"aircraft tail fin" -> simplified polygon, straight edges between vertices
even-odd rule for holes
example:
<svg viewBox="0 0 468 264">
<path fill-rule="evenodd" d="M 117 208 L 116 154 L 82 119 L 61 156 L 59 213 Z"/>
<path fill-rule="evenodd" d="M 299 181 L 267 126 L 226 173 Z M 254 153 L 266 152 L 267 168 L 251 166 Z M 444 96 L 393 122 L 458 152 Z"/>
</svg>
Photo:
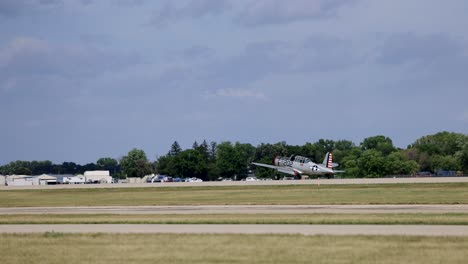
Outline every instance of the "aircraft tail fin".
<svg viewBox="0 0 468 264">
<path fill-rule="evenodd" d="M 326 166 L 326 167 L 331 169 L 332 168 L 337 166 L 339 164 L 333 163 L 333 159 L 332 155 L 333 156 L 331 152 L 327 152 L 323 161 L 322 164 Z"/>
</svg>

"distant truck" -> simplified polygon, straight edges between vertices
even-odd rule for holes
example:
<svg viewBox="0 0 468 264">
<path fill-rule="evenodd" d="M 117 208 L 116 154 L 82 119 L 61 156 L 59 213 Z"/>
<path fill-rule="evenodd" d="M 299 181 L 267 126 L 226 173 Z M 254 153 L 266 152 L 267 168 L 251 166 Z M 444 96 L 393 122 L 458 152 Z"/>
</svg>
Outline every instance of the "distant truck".
<svg viewBox="0 0 468 264">
<path fill-rule="evenodd" d="M 457 176 L 457 172 L 455 171 L 439 170 L 437 172 L 436 170 L 435 176 L 442 177 L 452 177 Z"/>
</svg>

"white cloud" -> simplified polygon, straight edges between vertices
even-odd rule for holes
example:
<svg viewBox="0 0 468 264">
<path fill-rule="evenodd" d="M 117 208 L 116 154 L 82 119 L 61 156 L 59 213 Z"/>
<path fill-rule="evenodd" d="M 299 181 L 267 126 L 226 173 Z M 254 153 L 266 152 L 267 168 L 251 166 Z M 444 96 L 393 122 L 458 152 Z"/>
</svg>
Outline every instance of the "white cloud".
<svg viewBox="0 0 468 264">
<path fill-rule="evenodd" d="M 323 18 L 335 15 L 342 6 L 354 2 L 349 0 L 344 1 L 342 0 L 291 0 L 287 1 L 279 0 L 257 0 L 253 1 L 250 1 L 239 14 L 237 18 L 238 22 L 245 25 L 253 26 L 271 24 L 284 24 L 304 20 Z"/>
<path fill-rule="evenodd" d="M 259 91 L 257 91 L 249 89 L 237 88 L 238 89 L 230 88 L 226 88 L 224 89 L 220 89 L 213 91 L 215 92 L 207 93 L 208 97 L 218 97 L 239 98 L 250 98 L 262 100 L 267 100 L 268 98 L 265 94 Z"/>
<path fill-rule="evenodd" d="M 214 15 L 219 14 L 224 12 L 230 8 L 230 3 L 226 0 L 192 0 L 184 2 L 184 4 L 180 5 L 175 4 L 177 1 L 166 1 L 162 8 L 153 14 L 150 20 L 150 24 L 158 26 L 163 26 L 171 22 L 182 19 L 198 18 L 203 17 L 209 15 Z"/>
<path fill-rule="evenodd" d="M 40 39 L 28 37 L 16 37 L 5 47 L 0 49 L 0 79 L 5 76 L 43 75 L 41 76 L 54 75 L 68 77 L 86 77 L 98 75 L 107 71 L 113 71 L 130 64 L 138 63 L 139 57 L 135 54 L 117 53 L 85 46 L 79 44 L 67 45 L 53 43 Z"/>
<path fill-rule="evenodd" d="M 46 42 L 39 39 L 32 38 L 28 37 L 17 37 L 11 41 L 8 45 L 0 50 L 0 67 L 3 67 L 11 63 L 17 56 L 34 54 L 47 52 L 50 50 L 49 46 Z"/>
</svg>

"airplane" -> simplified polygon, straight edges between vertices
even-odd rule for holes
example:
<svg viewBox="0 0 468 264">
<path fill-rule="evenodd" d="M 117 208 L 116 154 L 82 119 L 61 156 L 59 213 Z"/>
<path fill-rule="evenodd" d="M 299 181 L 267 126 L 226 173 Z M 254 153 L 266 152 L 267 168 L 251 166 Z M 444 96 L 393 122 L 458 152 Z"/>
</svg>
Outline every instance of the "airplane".
<svg viewBox="0 0 468 264">
<path fill-rule="evenodd" d="M 326 154 L 322 164 L 317 164 L 313 162 L 308 158 L 300 156 L 281 157 L 279 156 L 275 157 L 274 161 L 274 165 L 271 165 L 260 163 L 251 162 L 255 165 L 277 170 L 278 172 L 293 175 L 300 178 L 302 174 L 309 175 L 325 175 L 329 176 L 341 172 L 345 172 L 338 170 L 333 170 L 333 168 L 338 166 L 338 164 L 333 162 L 332 156 L 333 156 L 331 152 L 326 153 Z"/>
</svg>

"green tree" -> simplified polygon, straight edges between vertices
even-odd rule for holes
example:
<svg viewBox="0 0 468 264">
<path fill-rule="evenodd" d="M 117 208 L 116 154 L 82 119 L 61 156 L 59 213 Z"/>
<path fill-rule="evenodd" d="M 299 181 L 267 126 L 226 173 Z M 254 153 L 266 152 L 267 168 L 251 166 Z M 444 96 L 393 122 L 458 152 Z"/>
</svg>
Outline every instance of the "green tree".
<svg viewBox="0 0 468 264">
<path fill-rule="evenodd" d="M 182 149 L 177 141 L 176 141 L 172 144 L 171 149 L 168 154 L 171 156 L 177 156 L 182 150 Z"/>
<path fill-rule="evenodd" d="M 128 152 L 127 156 L 123 157 L 120 163 L 123 171 L 127 177 L 144 177 L 144 176 L 152 173 L 151 165 L 148 160 L 144 151 L 135 148 L 129 152 Z"/>
<path fill-rule="evenodd" d="M 250 144 L 242 144 L 237 141 L 234 145 L 229 142 L 223 142 L 217 146 L 217 156 L 216 165 L 222 177 L 231 177 L 235 176 L 244 177 L 248 173 L 250 164 L 254 157 L 255 152 L 255 148 Z"/>
<path fill-rule="evenodd" d="M 50 173 L 52 170 L 52 162 L 49 160 L 45 160 L 47 161 L 32 161 L 31 163 L 31 167 L 32 175 L 38 175 Z"/>
<path fill-rule="evenodd" d="M 13 175 L 13 174 L 18 175 L 32 175 L 31 164 L 32 163 L 28 161 L 24 161 L 19 160 L 12 162 L 10 162 L 4 169 L 4 174 Z"/>
<path fill-rule="evenodd" d="M 361 148 L 364 150 L 369 150 L 374 149 L 381 152 L 382 154 L 387 155 L 396 150 L 391 139 L 382 135 L 378 135 L 378 136 L 369 137 L 364 139 L 364 140 L 361 144 Z"/>
<path fill-rule="evenodd" d="M 341 175 L 346 178 L 354 178 L 363 177 L 363 174 L 359 166 L 358 161 L 361 155 L 362 155 L 362 151 L 361 148 L 355 147 L 354 148 L 350 150 L 346 156 L 342 158 L 340 166 L 340 168 L 344 170 L 345 172 L 339 175 L 341 176 Z"/>
<path fill-rule="evenodd" d="M 459 150 L 453 155 L 457 158 L 458 162 L 460 165 L 461 170 L 464 171 L 464 174 L 468 174 L 468 134 L 467 136 L 460 138 L 458 144 L 460 146 Z"/>
<path fill-rule="evenodd" d="M 415 161 L 407 160 L 405 156 L 402 152 L 394 152 L 390 154 L 385 158 L 385 160 L 383 170 L 384 175 L 410 175 L 415 173 L 419 170 L 419 166 Z"/>
<path fill-rule="evenodd" d="M 164 155 L 166 156 L 161 156 L 157 159 L 156 164 L 156 169 L 157 173 L 162 174 L 174 176 L 178 176 L 177 173 L 175 162 L 176 162 L 175 157 L 170 155 Z"/>
<path fill-rule="evenodd" d="M 413 146 L 421 152 L 427 153 L 431 156 L 436 155 L 453 155 L 463 147 L 463 142 L 466 141 L 468 136 L 463 134 L 453 133 L 448 132 L 444 131 L 436 134 L 422 137 L 414 142 Z"/>
<path fill-rule="evenodd" d="M 207 178 L 208 171 L 208 166 L 207 161 L 204 156 L 200 151 L 192 149 L 187 150 L 183 151 L 175 158 L 176 163 L 175 168 L 176 166 L 176 176 L 185 177 L 197 177 L 207 181 L 208 177 Z"/>
<path fill-rule="evenodd" d="M 445 170 L 456 171 L 461 169 L 461 167 L 456 157 L 451 155 L 446 155 L 444 156 L 440 155 L 436 155 L 431 158 L 432 164 L 431 169 L 433 172 L 437 172 L 439 170 Z"/>
<path fill-rule="evenodd" d="M 197 149 L 199 146 L 198 142 L 196 141 L 195 141 L 192 146 L 192 149 Z"/>
<path fill-rule="evenodd" d="M 210 143 L 209 149 L 208 151 L 210 162 L 214 163 L 216 159 L 216 157 L 217 143 L 213 141 L 211 142 Z"/>
<path fill-rule="evenodd" d="M 203 140 L 202 144 L 200 144 L 198 148 L 196 150 L 201 153 L 206 162 L 208 162 L 210 155 L 209 151 L 209 147 L 206 140 Z"/>
<path fill-rule="evenodd" d="M 118 161 L 115 159 L 109 157 L 105 157 L 97 160 L 96 165 L 102 170 L 108 170 L 111 174 L 112 175 L 118 172 L 119 170 L 118 165 Z"/>
<path fill-rule="evenodd" d="M 364 151 L 358 160 L 358 165 L 363 175 L 362 176 L 367 178 L 371 178 L 380 177 L 385 175 L 384 169 L 384 165 L 385 161 L 383 154 L 381 152 L 374 149 L 369 149 Z"/>
</svg>

